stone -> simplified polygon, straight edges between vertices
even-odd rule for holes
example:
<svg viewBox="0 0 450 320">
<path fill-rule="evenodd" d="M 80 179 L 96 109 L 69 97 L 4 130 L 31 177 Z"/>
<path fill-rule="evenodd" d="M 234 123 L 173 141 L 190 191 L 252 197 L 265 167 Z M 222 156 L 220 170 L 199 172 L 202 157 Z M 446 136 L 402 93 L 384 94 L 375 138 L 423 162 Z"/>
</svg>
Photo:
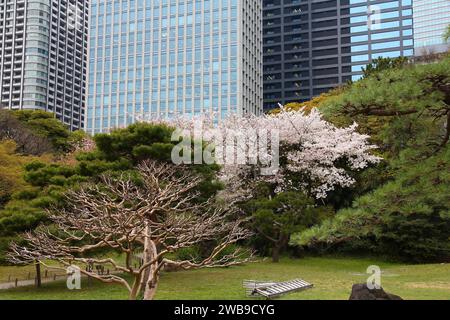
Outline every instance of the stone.
<svg viewBox="0 0 450 320">
<path fill-rule="evenodd" d="M 378 289 L 369 289 L 366 284 L 354 284 L 352 288 L 352 292 L 350 296 L 349 300 L 403 300 L 402 298 L 396 295 L 385 292 L 382 288 Z"/>
</svg>

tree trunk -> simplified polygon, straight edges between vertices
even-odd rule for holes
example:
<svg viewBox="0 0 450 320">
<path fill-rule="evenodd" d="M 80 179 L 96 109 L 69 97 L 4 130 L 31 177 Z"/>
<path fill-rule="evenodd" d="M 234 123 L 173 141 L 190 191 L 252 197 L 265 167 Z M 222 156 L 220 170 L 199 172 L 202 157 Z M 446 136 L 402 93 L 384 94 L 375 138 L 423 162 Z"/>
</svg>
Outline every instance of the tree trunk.
<svg viewBox="0 0 450 320">
<path fill-rule="evenodd" d="M 154 296 L 155 296 L 159 279 L 158 261 L 154 262 L 156 263 L 150 265 L 149 272 L 149 273 L 145 283 L 144 294 L 144 300 L 153 300 Z M 149 257 L 150 261 L 155 259 L 157 255 L 157 249 L 155 244 L 153 241 L 149 241 Z"/>
<path fill-rule="evenodd" d="M 129 295 L 129 300 L 136 300 L 137 296 L 139 293 L 141 286 L 141 276 L 136 276 L 132 287 L 132 290 Z"/>
<path fill-rule="evenodd" d="M 272 262 L 277 263 L 278 263 L 280 258 L 280 254 L 285 247 L 288 243 L 289 239 L 289 235 L 283 234 L 281 234 L 280 237 L 277 242 L 275 242 L 273 247 L 272 250 Z"/>
<path fill-rule="evenodd" d="M 144 292 L 144 296 L 143 300 L 153 300 L 156 293 L 159 280 L 159 272 L 155 273 L 151 273 L 151 277 L 149 278 Z"/>
<path fill-rule="evenodd" d="M 144 240 L 144 247 L 142 255 L 142 264 L 145 265 L 150 259 L 151 254 L 150 251 L 150 247 L 149 243 L 150 239 L 150 231 L 148 226 L 146 226 L 145 231 L 144 230 L 146 237 Z M 143 273 L 140 280 L 141 282 L 140 288 L 141 290 L 145 290 L 145 285 L 149 276 L 149 268 L 147 268 Z"/>
<path fill-rule="evenodd" d="M 40 288 L 42 283 L 41 276 L 41 266 L 39 262 L 40 261 L 36 261 L 36 285 L 39 289 Z"/>
<path fill-rule="evenodd" d="M 156 262 L 152 264 L 145 270 L 141 279 L 141 287 L 143 291 L 144 300 L 152 300 L 156 292 L 159 277 L 156 271 L 158 264 L 157 260 Z M 143 265 L 155 259 L 157 255 L 157 249 L 155 243 L 151 240 L 150 236 L 151 230 L 147 225 L 145 232 L 146 236 L 144 243 L 143 260 Z"/>
<path fill-rule="evenodd" d="M 279 262 L 280 248 L 278 244 L 279 243 L 275 243 L 272 249 L 272 262 L 277 263 Z"/>
</svg>

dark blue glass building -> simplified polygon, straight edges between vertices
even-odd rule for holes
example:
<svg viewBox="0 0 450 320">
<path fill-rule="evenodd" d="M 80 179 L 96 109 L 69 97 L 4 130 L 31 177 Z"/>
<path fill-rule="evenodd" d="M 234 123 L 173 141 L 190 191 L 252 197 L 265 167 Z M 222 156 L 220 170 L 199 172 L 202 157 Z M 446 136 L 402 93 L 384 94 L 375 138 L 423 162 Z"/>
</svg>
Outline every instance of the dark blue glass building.
<svg viewBox="0 0 450 320">
<path fill-rule="evenodd" d="M 378 0 L 263 0 L 263 40 L 264 110 L 276 107 L 278 103 L 284 104 L 295 101 L 304 101 L 349 81 L 359 79 L 362 73 L 361 68 L 377 57 L 413 56 L 413 19 L 412 0 L 398 0 L 394 1 Z"/>
</svg>

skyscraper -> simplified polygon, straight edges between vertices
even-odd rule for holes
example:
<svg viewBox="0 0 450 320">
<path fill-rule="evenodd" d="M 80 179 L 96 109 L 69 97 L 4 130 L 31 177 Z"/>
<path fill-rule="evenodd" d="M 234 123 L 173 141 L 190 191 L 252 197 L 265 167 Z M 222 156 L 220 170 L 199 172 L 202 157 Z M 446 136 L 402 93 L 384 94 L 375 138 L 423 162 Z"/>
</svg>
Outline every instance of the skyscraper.
<svg viewBox="0 0 450 320">
<path fill-rule="evenodd" d="M 362 75 L 361 68 L 377 57 L 413 56 L 412 0 L 323 0 L 263 0 L 264 106 L 266 110 L 276 107 L 278 103 L 286 103 L 296 101 L 304 101 L 349 81 L 358 79 Z"/>
<path fill-rule="evenodd" d="M 414 14 L 414 30 L 415 52 L 416 55 L 421 55 L 429 53 L 438 53 L 447 51 L 449 47 L 448 43 L 445 43 L 443 36 L 450 22 L 450 0 L 413 0 Z"/>
<path fill-rule="evenodd" d="M 82 0 L 5 0 L 0 2 L 0 107 L 12 109 L 39 109 L 51 112 L 72 130 L 84 128 L 84 114 L 87 62 L 88 1 Z"/>
<path fill-rule="evenodd" d="M 86 130 L 91 133 L 104 132 L 116 127 L 126 126 L 140 118 L 164 118 L 179 114 L 197 115 L 203 113 L 214 113 L 221 119 L 232 113 L 241 114 L 254 113 L 258 115 L 262 110 L 262 8 L 259 1 L 241 0 L 93 0 L 91 8 L 90 50 L 87 120 Z"/>
</svg>

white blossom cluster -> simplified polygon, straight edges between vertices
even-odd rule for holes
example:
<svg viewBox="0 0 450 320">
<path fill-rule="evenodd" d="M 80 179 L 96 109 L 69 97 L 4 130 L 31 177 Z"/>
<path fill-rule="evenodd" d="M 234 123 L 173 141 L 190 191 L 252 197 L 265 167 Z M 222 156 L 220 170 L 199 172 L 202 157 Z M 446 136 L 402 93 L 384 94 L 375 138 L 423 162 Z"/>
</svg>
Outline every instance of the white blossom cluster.
<svg viewBox="0 0 450 320">
<path fill-rule="evenodd" d="M 314 109 L 308 113 L 301 111 L 290 111 L 283 109 L 279 113 L 244 117 L 232 116 L 216 125 L 207 117 L 190 119 L 182 118 L 173 119 L 171 124 L 192 133 L 197 129 L 201 128 L 203 141 L 213 141 L 222 153 L 232 153 L 238 157 L 246 156 L 247 162 L 234 164 L 219 161 L 223 166 L 222 178 L 232 185 L 235 190 L 261 180 L 269 182 L 276 185 L 276 192 L 281 192 L 289 188 L 294 188 L 294 184 L 291 178 L 296 177 L 295 186 L 310 193 L 317 198 L 323 198 L 336 187 L 348 187 L 355 183 L 354 179 L 350 176 L 348 170 L 359 170 L 377 162 L 381 159 L 370 152 L 377 147 L 368 143 L 369 136 L 357 133 L 357 123 L 345 128 L 339 128 L 324 120 L 318 110 Z M 267 168 L 268 164 L 280 160 L 279 166 L 270 174 L 261 174 L 262 169 Z M 247 141 L 244 145 L 240 143 L 231 143 L 225 137 L 231 132 L 240 141 Z M 277 139 L 272 141 L 270 133 L 276 132 Z M 270 148 L 259 148 L 260 145 L 266 145 Z M 277 155 L 272 151 L 277 149 Z"/>
</svg>

